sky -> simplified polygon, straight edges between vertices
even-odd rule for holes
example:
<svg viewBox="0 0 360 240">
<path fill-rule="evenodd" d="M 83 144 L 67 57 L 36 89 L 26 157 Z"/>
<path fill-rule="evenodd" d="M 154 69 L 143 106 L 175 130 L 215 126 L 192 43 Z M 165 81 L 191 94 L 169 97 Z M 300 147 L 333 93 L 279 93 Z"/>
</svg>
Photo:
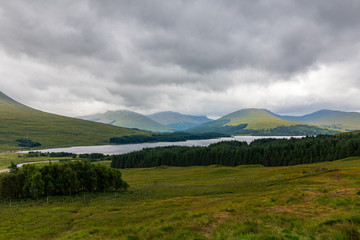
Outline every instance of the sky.
<svg viewBox="0 0 360 240">
<path fill-rule="evenodd" d="M 29 106 L 45 111 L 70 116 L 79 116 L 112 110 L 125 109 L 145 114 L 170 110 L 184 113 L 217 117 L 245 108 L 265 108 L 279 114 L 300 115 L 323 109 L 350 111 L 360 111 L 360 0 L 316 0 L 312 1 L 284 0 L 191 0 L 115 0 L 55 0 L 51 1 L 43 0 L 0 0 L 0 91 Z"/>
</svg>

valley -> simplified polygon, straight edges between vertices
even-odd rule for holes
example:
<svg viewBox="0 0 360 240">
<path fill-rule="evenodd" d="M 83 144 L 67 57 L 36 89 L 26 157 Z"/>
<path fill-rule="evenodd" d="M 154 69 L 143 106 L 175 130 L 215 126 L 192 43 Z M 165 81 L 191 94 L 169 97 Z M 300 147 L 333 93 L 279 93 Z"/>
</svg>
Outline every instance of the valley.
<svg viewBox="0 0 360 240">
<path fill-rule="evenodd" d="M 292 240 L 360 240 L 360 1 L 353 0 L 335 1 L 203 1 L 92 1 L 52 1 L 0 0 L 0 240 Z"/>
<path fill-rule="evenodd" d="M 25 149 L 54 148 L 75 146 L 106 145 L 110 143 L 112 138 L 134 139 L 121 141 L 125 143 L 148 142 L 154 142 L 153 138 L 162 138 L 157 134 L 183 131 L 189 134 L 199 135 L 204 134 L 233 135 L 274 136 L 299 136 L 325 134 L 334 134 L 345 131 L 359 129 L 358 121 L 360 114 L 331 111 L 323 111 L 302 117 L 281 116 L 264 109 L 243 109 L 224 116 L 216 120 L 212 120 L 204 116 L 186 115 L 174 112 L 163 112 L 147 116 L 129 111 L 117 111 L 85 116 L 78 119 L 47 113 L 28 107 L 12 99 L 1 92 L 0 97 L 0 151 Z"/>
</svg>

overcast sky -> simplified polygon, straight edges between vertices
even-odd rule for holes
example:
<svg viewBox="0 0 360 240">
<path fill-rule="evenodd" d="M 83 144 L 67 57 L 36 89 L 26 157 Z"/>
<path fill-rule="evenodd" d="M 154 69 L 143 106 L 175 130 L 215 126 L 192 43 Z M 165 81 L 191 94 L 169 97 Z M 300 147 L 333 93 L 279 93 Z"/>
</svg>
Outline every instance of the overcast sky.
<svg viewBox="0 0 360 240">
<path fill-rule="evenodd" d="M 214 117 L 248 107 L 265 108 L 277 113 L 298 115 L 326 108 L 360 112 L 360 0 L 317 0 L 311 1 L 271 0 L 193 0 L 185 1 L 151 0 L 147 1 L 125 0 L 110 1 L 68 0 L 51 1 L 45 0 L 0 0 L 0 91 L 27 105 L 49 112 L 71 116 L 76 116 L 120 109 L 126 109 L 145 114 L 161 111 L 171 110 L 189 114 L 203 114 Z"/>
</svg>

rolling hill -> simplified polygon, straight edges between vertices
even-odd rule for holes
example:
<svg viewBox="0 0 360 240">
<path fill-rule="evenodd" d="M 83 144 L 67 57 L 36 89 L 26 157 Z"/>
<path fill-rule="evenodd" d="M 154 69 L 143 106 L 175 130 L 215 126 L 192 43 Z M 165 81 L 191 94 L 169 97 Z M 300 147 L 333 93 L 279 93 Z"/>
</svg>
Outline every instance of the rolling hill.
<svg viewBox="0 0 360 240">
<path fill-rule="evenodd" d="M 123 128 L 67 117 L 61 116 L 40 111 L 26 106 L 12 99 L 0 91 L 0 151 L 19 149 L 17 139 L 29 139 L 40 143 L 42 148 L 87 145 L 97 145 L 108 144 L 111 137 L 116 137 L 128 135 L 150 135 L 146 132 Z"/>
<path fill-rule="evenodd" d="M 261 135 L 287 136 L 304 135 L 331 134 L 338 132 L 324 128 L 321 128 L 313 125 L 290 121 L 278 118 L 274 113 L 264 109 L 256 109 L 252 108 L 250 109 L 245 109 L 234 112 L 214 121 L 202 124 L 187 131 L 195 133 L 210 132 L 217 132 L 234 135 L 238 134 Z"/>
<path fill-rule="evenodd" d="M 145 116 L 138 113 L 126 110 L 119 110 L 117 111 L 109 111 L 104 113 L 84 116 L 80 117 L 79 118 L 96 122 L 99 122 L 122 127 L 131 128 L 135 128 L 148 131 L 155 132 L 169 132 L 173 131 L 169 128 Z"/>
<path fill-rule="evenodd" d="M 343 131 L 349 131 L 360 130 L 360 113 L 356 112 L 348 112 L 328 110 L 321 110 L 316 112 L 302 116 L 282 116 L 278 115 L 278 117 L 285 120 L 307 123 L 336 130 Z"/>
<path fill-rule="evenodd" d="M 213 121 L 205 116 L 201 116 L 185 115 L 177 112 L 167 111 L 165 112 L 161 112 L 150 115 L 148 115 L 149 118 L 172 129 L 176 131 L 180 131 L 188 129 L 199 125 L 208 122 Z"/>
</svg>

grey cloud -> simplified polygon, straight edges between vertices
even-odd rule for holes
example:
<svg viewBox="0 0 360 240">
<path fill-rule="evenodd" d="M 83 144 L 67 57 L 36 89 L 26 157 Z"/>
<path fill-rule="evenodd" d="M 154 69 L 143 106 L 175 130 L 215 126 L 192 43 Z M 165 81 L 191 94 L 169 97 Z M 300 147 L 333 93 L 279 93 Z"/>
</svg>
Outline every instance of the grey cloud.
<svg viewBox="0 0 360 240">
<path fill-rule="evenodd" d="M 204 109 L 213 107 L 221 110 L 206 110 L 215 116 L 217 111 L 224 111 L 221 105 L 226 103 L 228 110 L 246 106 L 246 101 L 240 101 L 242 96 L 232 96 L 239 104 L 231 104 L 227 92 L 234 88 L 254 86 L 269 86 L 274 83 L 291 81 L 323 66 L 343 61 L 348 61 L 357 64 L 359 57 L 354 53 L 358 50 L 360 35 L 360 4 L 358 0 L 332 1 L 321 0 L 313 1 L 275 0 L 233 1 L 229 0 L 168 1 L 161 0 L 135 1 L 130 0 L 110 1 L 83 0 L 77 1 L 13 0 L 0 2 L 0 49 L 13 59 L 20 59 L 46 66 L 46 70 L 30 71 L 27 67 L 23 70 L 28 76 L 16 77 L 16 86 L 25 81 L 28 88 L 40 89 L 44 93 L 56 88 L 63 94 L 69 94 L 85 101 L 95 100 L 106 103 L 112 108 L 116 105 L 137 109 L 167 109 L 179 106 L 179 102 L 195 100 Z M 351 75 L 340 84 L 350 83 L 355 87 L 360 87 L 358 79 L 359 71 L 352 69 Z M 282 111 L 288 111 L 288 106 L 273 107 Z M 222 99 L 208 101 L 205 96 L 218 97 Z M 349 103 L 344 105 L 354 108 L 359 105 Z M 304 101 L 304 108 L 312 104 Z M 263 100 L 263 106 L 272 106 L 266 105 L 268 100 Z M 292 105 L 301 108 L 302 103 Z M 190 91 L 192 95 L 200 95 L 205 97 L 190 96 Z M 324 99 L 324 105 L 331 102 Z"/>
<path fill-rule="evenodd" d="M 89 67 L 82 58 L 93 58 L 100 62 L 111 64 L 129 62 L 121 54 L 122 46 L 116 46 L 112 35 L 119 31 L 119 37 L 127 38 L 135 45 L 132 54 L 139 58 L 164 67 L 170 63 L 181 67 L 190 72 L 205 74 L 220 70 L 254 68 L 272 72 L 288 74 L 305 71 L 320 59 L 322 54 L 337 45 L 349 44 L 349 38 L 353 39 L 354 32 L 351 27 L 359 23 L 359 4 L 354 1 L 320 1 L 310 4 L 294 1 L 278 1 L 270 2 L 266 1 L 227 1 L 223 2 L 213 1 L 196 1 L 192 2 L 176 1 L 84 1 L 77 2 L 69 1 L 51 3 L 44 1 L 21 2 L 17 4 L 8 3 L 3 5 L 5 20 L 1 28 L 5 30 L 1 36 L 3 45 L 8 48 L 26 53 L 37 58 L 82 66 Z M 132 23 L 128 26 L 135 29 L 118 29 L 116 23 Z M 335 34 L 339 31 L 346 36 Z M 40 10 L 43 14 L 37 15 Z"/>
<path fill-rule="evenodd" d="M 2 10 L 0 25 L 1 30 L 0 35 L 1 40 L 0 44 L 6 50 L 13 54 L 25 54 L 45 62 L 51 62 L 62 66 L 78 64 L 80 66 L 79 61 L 84 63 L 89 58 L 93 58 L 99 61 L 107 62 L 116 60 L 120 57 L 118 53 L 112 49 L 105 33 L 92 14 L 91 9 L 87 9 L 86 2 L 82 1 L 77 2 L 71 1 L 56 1 L 51 3 L 46 1 L 8 1 L 2 3 L 0 6 Z"/>
</svg>

